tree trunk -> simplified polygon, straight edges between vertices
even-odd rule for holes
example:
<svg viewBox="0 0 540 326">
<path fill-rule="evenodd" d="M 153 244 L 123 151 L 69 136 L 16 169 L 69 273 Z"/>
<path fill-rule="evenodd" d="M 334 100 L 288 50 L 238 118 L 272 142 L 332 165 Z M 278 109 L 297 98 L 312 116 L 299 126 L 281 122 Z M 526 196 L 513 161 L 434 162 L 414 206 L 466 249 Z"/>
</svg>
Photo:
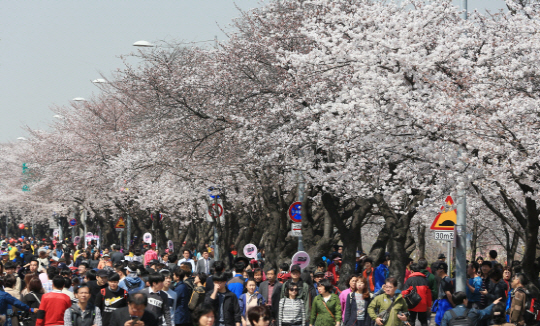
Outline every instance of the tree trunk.
<svg viewBox="0 0 540 326">
<path fill-rule="evenodd" d="M 419 254 L 419 258 L 425 258 L 426 248 L 426 238 L 425 240 L 426 226 L 424 225 L 419 225 L 418 228 L 418 244 Z"/>
<path fill-rule="evenodd" d="M 478 224 L 477 222 L 473 222 L 473 227 L 471 241 L 471 246 L 470 244 L 471 250 L 471 254 L 470 261 L 475 261 L 476 259 L 477 244 L 478 234 Z"/>
</svg>

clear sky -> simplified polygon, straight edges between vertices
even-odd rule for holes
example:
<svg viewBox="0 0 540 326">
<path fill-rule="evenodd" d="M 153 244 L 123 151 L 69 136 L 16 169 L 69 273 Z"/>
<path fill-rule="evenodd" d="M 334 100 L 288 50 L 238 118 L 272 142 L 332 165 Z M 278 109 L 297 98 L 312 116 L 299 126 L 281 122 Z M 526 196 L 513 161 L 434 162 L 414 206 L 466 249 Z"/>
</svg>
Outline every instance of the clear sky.
<svg viewBox="0 0 540 326">
<path fill-rule="evenodd" d="M 90 82 L 103 74 L 107 75 L 123 65 L 118 56 L 136 50 L 132 45 L 135 41 L 144 40 L 155 42 L 160 40 L 171 41 L 200 41 L 213 39 L 216 34 L 221 41 L 226 37 L 219 27 L 227 28 L 230 21 L 239 15 L 237 6 L 245 10 L 261 5 L 257 0 L 91 0 L 0 0 L 0 142 L 12 141 L 26 134 L 20 127 L 26 124 L 35 129 L 47 129 L 47 125 L 54 117 L 49 107 L 68 104 L 71 99 L 78 97 L 88 98 L 99 90 Z M 504 0 L 469 0 L 469 9 L 492 10 L 504 8 Z M 457 6 L 462 0 L 455 0 Z"/>
</svg>

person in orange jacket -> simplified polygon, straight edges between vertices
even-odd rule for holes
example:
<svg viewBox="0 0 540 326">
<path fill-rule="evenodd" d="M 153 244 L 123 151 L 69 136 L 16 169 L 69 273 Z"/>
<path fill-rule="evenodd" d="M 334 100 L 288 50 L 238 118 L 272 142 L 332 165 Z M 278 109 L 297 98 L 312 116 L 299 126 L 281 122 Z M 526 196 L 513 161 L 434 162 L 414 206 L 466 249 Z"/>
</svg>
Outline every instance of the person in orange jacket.
<svg viewBox="0 0 540 326">
<path fill-rule="evenodd" d="M 334 275 L 333 280 L 330 280 L 332 285 L 336 286 L 339 281 L 339 271 L 341 268 L 342 262 L 342 258 L 340 253 L 333 253 L 331 257 L 332 262 L 328 267 L 328 272 L 330 272 Z"/>
<path fill-rule="evenodd" d="M 370 292 L 373 293 L 375 288 L 374 274 L 373 261 L 371 258 L 367 257 L 364 261 L 364 269 L 362 273 L 362 276 L 366 279 L 368 283 L 368 287 Z"/>
</svg>

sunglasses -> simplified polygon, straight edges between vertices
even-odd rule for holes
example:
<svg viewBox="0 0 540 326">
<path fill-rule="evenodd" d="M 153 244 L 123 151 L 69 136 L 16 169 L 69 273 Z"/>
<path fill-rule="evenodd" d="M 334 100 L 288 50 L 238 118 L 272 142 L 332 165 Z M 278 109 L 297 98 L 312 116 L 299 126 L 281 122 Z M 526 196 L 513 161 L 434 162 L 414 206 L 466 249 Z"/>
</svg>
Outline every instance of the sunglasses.
<svg viewBox="0 0 540 326">
<path fill-rule="evenodd" d="M 289 291 L 296 292 L 298 292 L 298 289 L 296 288 L 292 289 L 289 289 Z"/>
</svg>

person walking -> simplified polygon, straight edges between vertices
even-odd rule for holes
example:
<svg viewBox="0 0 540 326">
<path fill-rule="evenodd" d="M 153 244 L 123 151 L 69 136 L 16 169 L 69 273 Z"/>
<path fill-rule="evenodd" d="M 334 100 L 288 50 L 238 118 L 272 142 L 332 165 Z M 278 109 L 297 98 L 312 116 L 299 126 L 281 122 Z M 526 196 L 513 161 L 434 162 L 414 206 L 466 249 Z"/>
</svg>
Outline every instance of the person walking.
<svg viewBox="0 0 540 326">
<path fill-rule="evenodd" d="M 278 322 L 278 326 L 302 326 L 306 325 L 306 316 L 305 305 L 302 299 L 298 298 L 299 289 L 297 284 L 293 282 L 289 282 L 284 286 L 286 286 L 285 293 L 287 294 L 282 298 L 277 305 L 278 310 L 278 314 L 276 316 Z"/>
<path fill-rule="evenodd" d="M 467 318 L 469 325 L 478 325 L 482 321 L 488 322 L 487 321 L 490 316 L 493 306 L 499 303 L 502 298 L 499 298 L 489 305 L 485 309 L 479 310 L 474 308 L 470 309 L 466 308 L 468 304 L 466 292 L 458 291 L 451 296 L 453 297 L 452 301 L 456 304 L 455 308 L 446 311 L 441 322 L 441 326 L 452 326 L 452 320 L 463 316 Z"/>
<path fill-rule="evenodd" d="M 212 305 L 216 314 L 215 321 L 216 325 L 235 326 L 240 326 L 242 321 L 241 311 L 239 306 L 238 297 L 226 287 L 227 276 L 223 273 L 213 275 L 214 284 L 214 288 L 213 292 L 209 292 L 206 294 L 205 303 L 208 303 Z"/>
<path fill-rule="evenodd" d="M 516 325 L 536 325 L 536 322 L 532 322 L 526 323 L 524 316 L 526 310 L 527 296 L 538 298 L 537 289 L 533 287 L 528 278 L 525 274 L 521 273 L 515 273 L 517 274 L 513 277 L 511 285 L 513 290 L 513 297 L 511 303 L 509 317 L 509 322 Z"/>
<path fill-rule="evenodd" d="M 389 271 L 388 267 L 390 262 L 389 257 L 390 256 L 385 255 L 384 260 L 375 270 L 374 273 L 374 280 L 375 282 L 374 293 L 377 293 L 382 287 L 385 283 L 385 281 L 389 276 Z"/>
<path fill-rule="evenodd" d="M 171 318 L 171 314 L 168 303 L 168 295 L 162 291 L 164 282 L 164 276 L 161 274 L 156 272 L 149 275 L 148 280 L 149 287 L 143 289 L 138 293 L 144 293 L 148 298 L 148 304 L 146 310 L 152 314 L 165 326 L 173 326 Z"/>
<path fill-rule="evenodd" d="M 347 302 L 347 298 L 349 294 L 355 292 L 356 289 L 356 285 L 358 277 L 358 276 L 353 274 L 351 275 L 350 275 L 347 281 L 349 288 L 346 289 L 342 291 L 339 295 L 340 302 L 342 311 L 342 320 L 346 319 L 345 318 L 345 314 Z"/>
<path fill-rule="evenodd" d="M 77 303 L 73 305 L 64 312 L 64 326 L 102 326 L 102 318 L 100 309 L 88 300 L 91 298 L 90 289 L 85 283 L 76 289 L 75 294 L 77 301 Z"/>
<path fill-rule="evenodd" d="M 467 274 L 469 278 L 467 284 L 466 292 L 468 305 L 467 306 L 468 309 L 474 308 L 478 309 L 481 297 L 482 279 L 478 274 L 479 264 L 475 261 L 468 263 L 467 270 Z"/>
<path fill-rule="evenodd" d="M 31 308 L 35 308 L 36 310 L 39 308 L 43 294 L 45 293 L 41 282 L 38 277 L 34 277 L 28 282 L 28 286 L 27 286 L 29 293 L 24 296 L 22 301 L 26 304 Z M 30 326 L 35 326 L 37 317 L 36 314 L 31 314 L 30 317 L 31 319 L 28 324 Z"/>
<path fill-rule="evenodd" d="M 368 313 L 371 319 L 374 320 L 377 326 L 401 326 L 403 322 L 407 321 L 407 318 L 405 314 L 408 310 L 407 303 L 401 294 L 396 294 L 397 287 L 398 283 L 396 279 L 392 277 L 386 279 L 386 281 L 382 288 L 384 289 L 384 293 L 375 297 L 368 306 Z"/>
<path fill-rule="evenodd" d="M 296 264 L 291 267 L 290 275 L 291 279 L 287 280 L 284 284 L 285 285 L 292 282 L 298 284 L 299 292 L 297 296 L 304 301 L 306 313 L 308 316 L 310 311 L 311 305 L 310 307 L 311 299 L 310 290 L 310 286 L 305 282 L 301 278 L 301 269 L 299 265 Z M 281 298 L 285 297 L 285 286 L 283 286 L 281 293 Z"/>
<path fill-rule="evenodd" d="M 36 326 L 53 325 L 64 325 L 64 316 L 65 312 L 71 305 L 71 299 L 65 294 L 61 292 L 64 286 L 64 277 L 57 275 L 52 279 L 53 291 L 43 295 L 41 301 L 37 315 Z"/>
<path fill-rule="evenodd" d="M 108 325 L 112 316 L 113 312 L 120 308 L 127 306 L 127 291 L 119 287 L 120 277 L 118 273 L 113 273 L 108 279 L 108 286 L 100 291 L 96 296 L 95 302 L 92 303 L 101 311 L 102 322 L 104 325 Z"/>
<path fill-rule="evenodd" d="M 356 280 L 355 290 L 347 295 L 345 307 L 346 307 L 344 321 L 344 326 L 371 326 L 372 322 L 371 318 L 367 312 L 367 308 L 371 302 L 373 294 L 370 293 L 366 279 L 360 275 Z"/>
<path fill-rule="evenodd" d="M 438 295 L 437 312 L 435 318 L 435 324 L 440 325 L 445 312 L 455 307 L 455 305 L 452 300 L 452 295 L 454 292 L 454 286 L 452 281 L 447 274 L 448 270 L 448 265 L 444 262 L 440 262 L 437 266 L 437 275 L 440 280 Z"/>
<path fill-rule="evenodd" d="M 195 270 L 199 272 L 200 273 L 204 273 L 208 275 L 210 274 L 210 271 L 214 264 L 214 259 L 209 257 L 209 255 L 208 251 L 203 251 L 202 254 L 201 258 L 197 261 Z"/>
<path fill-rule="evenodd" d="M 374 293 L 375 287 L 374 274 L 373 261 L 371 258 L 367 257 L 364 261 L 364 269 L 362 273 L 362 275 L 366 280 L 368 284 L 368 288 L 371 293 Z"/>
<path fill-rule="evenodd" d="M 412 263 L 410 267 L 412 272 L 405 283 L 404 288 L 402 292 L 402 296 L 407 296 L 414 288 L 422 300 L 414 307 L 409 307 L 410 318 L 409 319 L 411 325 L 415 325 L 417 316 L 422 326 L 427 326 L 429 316 L 427 312 L 432 305 L 432 293 L 429 287 L 426 275 L 422 274 L 417 263 Z"/>
<path fill-rule="evenodd" d="M 329 280 L 325 279 L 320 282 L 318 286 L 319 295 L 314 298 L 311 310 L 309 326 L 340 326 L 342 316 L 341 307 L 338 296 L 332 293 L 333 287 Z"/>
<path fill-rule="evenodd" d="M 263 281 L 259 287 L 259 291 L 265 300 L 267 306 L 271 307 L 272 315 L 272 319 L 277 319 L 279 311 L 279 306 L 281 290 L 282 284 L 277 281 L 277 272 L 275 268 L 270 268 L 266 273 L 267 280 Z"/>
<path fill-rule="evenodd" d="M 247 315 L 250 309 L 254 307 L 263 305 L 266 303 L 263 297 L 260 293 L 256 292 L 257 285 L 254 279 L 250 278 L 246 283 L 246 293 L 241 294 L 239 298 L 239 304 L 240 310 L 242 314 L 242 322 L 243 326 L 247 326 L 248 324 Z"/>
</svg>

